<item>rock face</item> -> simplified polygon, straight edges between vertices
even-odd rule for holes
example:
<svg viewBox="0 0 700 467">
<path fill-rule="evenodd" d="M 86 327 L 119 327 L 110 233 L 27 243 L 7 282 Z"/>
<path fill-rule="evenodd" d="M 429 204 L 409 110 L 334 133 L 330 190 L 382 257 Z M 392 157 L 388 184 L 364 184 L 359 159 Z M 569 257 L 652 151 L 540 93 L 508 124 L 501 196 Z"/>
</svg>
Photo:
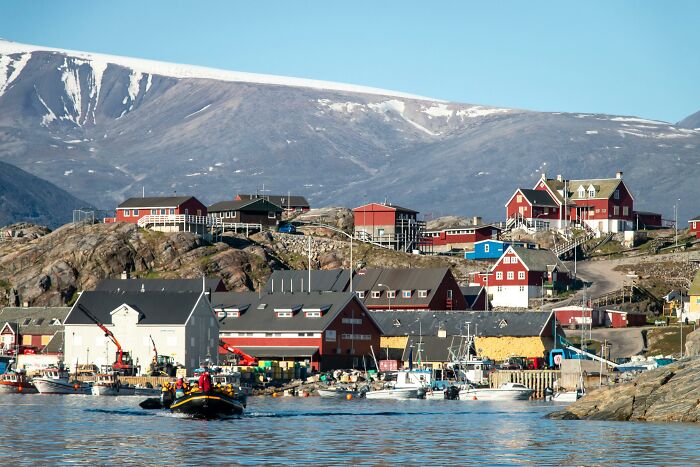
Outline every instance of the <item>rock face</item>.
<svg viewBox="0 0 700 467">
<path fill-rule="evenodd" d="M 123 270 L 139 276 L 196 278 L 205 275 L 221 277 L 231 290 L 251 290 L 265 282 L 274 263 L 262 248 L 248 247 L 241 249 L 232 248 L 222 243 L 211 245 L 205 243 L 198 237 L 189 233 L 164 233 L 141 230 L 133 224 L 66 225 L 46 235 L 27 241 L 10 239 L 0 243 L 0 304 L 23 303 L 34 306 L 58 306 L 70 303 L 78 291 L 93 288 L 101 279 L 118 277 Z"/>
<path fill-rule="evenodd" d="M 654 421 L 696 422 L 700 421 L 700 358 L 689 358 L 676 363 L 643 373 L 634 381 L 592 391 L 588 394 L 562 411 L 552 413 L 547 416 L 554 419 L 568 419 Z"/>
</svg>

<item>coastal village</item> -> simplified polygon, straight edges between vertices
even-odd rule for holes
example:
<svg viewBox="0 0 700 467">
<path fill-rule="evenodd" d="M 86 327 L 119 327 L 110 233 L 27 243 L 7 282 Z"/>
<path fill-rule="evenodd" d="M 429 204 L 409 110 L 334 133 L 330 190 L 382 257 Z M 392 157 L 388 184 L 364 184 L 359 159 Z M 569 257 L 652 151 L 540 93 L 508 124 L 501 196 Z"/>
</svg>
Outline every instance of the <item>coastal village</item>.
<svg viewBox="0 0 700 467">
<path fill-rule="evenodd" d="M 638 210 L 622 172 L 603 179 L 542 176 L 532 188 L 516 187 L 501 213 L 483 212 L 448 225 L 422 220 L 418 211 L 385 201 L 358 206 L 339 224 L 337 210 L 312 208 L 302 195 L 243 194 L 207 206 L 193 195 L 127 198 L 115 208 L 114 215 L 100 220 L 90 213 L 56 232 L 26 237 L 27 226 L 10 226 L 2 230 L 2 244 L 26 248 L 66 229 L 108 228 L 135 224 L 137 231 L 165 235 L 187 234 L 221 251 L 235 250 L 257 238 L 267 238 L 270 249 L 283 244 L 294 248 L 295 268 L 275 268 L 251 287 L 230 286 L 230 277 L 191 273 L 183 277 L 160 277 L 134 265 L 112 274 L 93 278 L 92 286 L 73 291 L 59 307 L 44 304 L 28 290 L 4 280 L 7 306 L 0 310 L 0 356 L 4 370 L 40 377 L 48 369 L 64 368 L 66 381 L 94 382 L 99 375 L 114 373 L 123 383 L 158 387 L 178 376 L 191 376 L 205 364 L 235 374 L 251 394 L 316 396 L 326 390 L 356 398 L 375 394 L 358 390 L 362 382 L 372 383 L 375 391 L 398 390 L 403 385 L 446 399 L 451 384 L 467 383 L 469 398 L 493 398 L 478 388 L 509 391 L 536 398 L 566 394 L 574 400 L 591 387 L 625 381 L 646 370 L 662 366 L 687 353 L 700 353 L 700 337 L 690 334 L 700 316 L 700 246 L 700 217 L 689 220 L 687 227 L 656 213 Z M 596 293 L 596 281 L 578 272 L 588 264 L 603 264 L 612 257 L 659 258 L 668 253 L 685 264 L 682 273 L 665 270 L 662 262 L 649 274 L 634 266 L 618 275 L 627 278 L 616 287 Z M 391 261 L 367 266 L 367 253 L 399 255 L 409 267 L 393 267 Z M 326 252 L 334 259 L 320 264 L 318 242 L 331 242 Z M 47 293 L 55 280 L 46 274 L 40 287 Z M 679 274 L 660 284 L 650 284 L 650 278 Z M 420 381 L 389 382 L 395 377 L 411 379 L 419 371 Z M 653 334 L 665 345 L 653 347 Z M 640 341 L 630 352 L 627 340 Z M 433 263 L 412 264 L 413 257 Z"/>
</svg>

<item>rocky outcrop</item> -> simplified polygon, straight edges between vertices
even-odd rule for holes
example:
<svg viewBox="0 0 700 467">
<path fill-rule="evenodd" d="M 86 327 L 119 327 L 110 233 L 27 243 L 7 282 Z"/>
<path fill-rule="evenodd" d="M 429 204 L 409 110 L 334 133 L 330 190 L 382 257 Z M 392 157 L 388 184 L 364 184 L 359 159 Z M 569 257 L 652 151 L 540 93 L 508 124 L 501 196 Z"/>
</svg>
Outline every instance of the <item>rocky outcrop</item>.
<svg viewBox="0 0 700 467">
<path fill-rule="evenodd" d="M 192 278 L 210 275 L 221 277 L 231 290 L 251 290 L 265 282 L 275 261 L 268 257 L 264 249 L 252 246 L 242 249 L 232 248 L 222 243 L 210 245 L 192 233 L 167 233 L 147 231 L 129 223 L 84 225 L 71 224 L 29 241 L 6 240 L 0 244 L 0 305 L 19 302 L 34 306 L 58 306 L 70 303 L 78 291 L 89 289 L 105 278 L 118 277 L 124 270 L 136 275 L 151 277 L 175 277 Z"/>
<path fill-rule="evenodd" d="M 611 420 L 696 422 L 700 421 L 700 358 L 689 358 L 676 363 L 643 373 L 634 381 L 594 390 L 562 411 L 552 413 L 547 416 L 554 419 L 570 419 Z"/>
</svg>

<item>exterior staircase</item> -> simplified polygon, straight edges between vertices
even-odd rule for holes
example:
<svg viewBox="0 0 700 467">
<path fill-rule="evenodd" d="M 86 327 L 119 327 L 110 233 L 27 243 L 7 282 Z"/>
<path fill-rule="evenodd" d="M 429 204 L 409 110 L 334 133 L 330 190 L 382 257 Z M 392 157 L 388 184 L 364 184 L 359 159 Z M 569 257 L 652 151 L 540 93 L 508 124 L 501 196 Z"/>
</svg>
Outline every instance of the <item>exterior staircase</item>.
<svg viewBox="0 0 700 467">
<path fill-rule="evenodd" d="M 558 258 L 565 254 L 569 252 L 588 241 L 596 236 L 596 233 L 592 230 L 586 228 L 583 232 L 575 236 L 569 240 L 565 242 L 555 245 L 551 250 Z"/>
</svg>

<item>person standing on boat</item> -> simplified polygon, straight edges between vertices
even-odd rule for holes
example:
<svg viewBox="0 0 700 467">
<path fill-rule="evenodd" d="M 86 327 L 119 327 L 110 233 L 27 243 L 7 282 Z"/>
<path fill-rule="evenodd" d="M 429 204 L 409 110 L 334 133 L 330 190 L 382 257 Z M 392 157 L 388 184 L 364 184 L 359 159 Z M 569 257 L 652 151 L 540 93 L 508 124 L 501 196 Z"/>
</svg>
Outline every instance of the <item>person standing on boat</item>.
<svg viewBox="0 0 700 467">
<path fill-rule="evenodd" d="M 205 370 L 200 376 L 198 381 L 199 387 L 202 392 L 210 392 L 211 390 L 212 383 L 210 374 L 209 374 L 208 370 Z"/>
<path fill-rule="evenodd" d="M 183 397 L 185 394 L 185 389 L 184 382 L 182 377 L 178 377 L 175 386 L 175 397 L 178 398 Z"/>
</svg>

